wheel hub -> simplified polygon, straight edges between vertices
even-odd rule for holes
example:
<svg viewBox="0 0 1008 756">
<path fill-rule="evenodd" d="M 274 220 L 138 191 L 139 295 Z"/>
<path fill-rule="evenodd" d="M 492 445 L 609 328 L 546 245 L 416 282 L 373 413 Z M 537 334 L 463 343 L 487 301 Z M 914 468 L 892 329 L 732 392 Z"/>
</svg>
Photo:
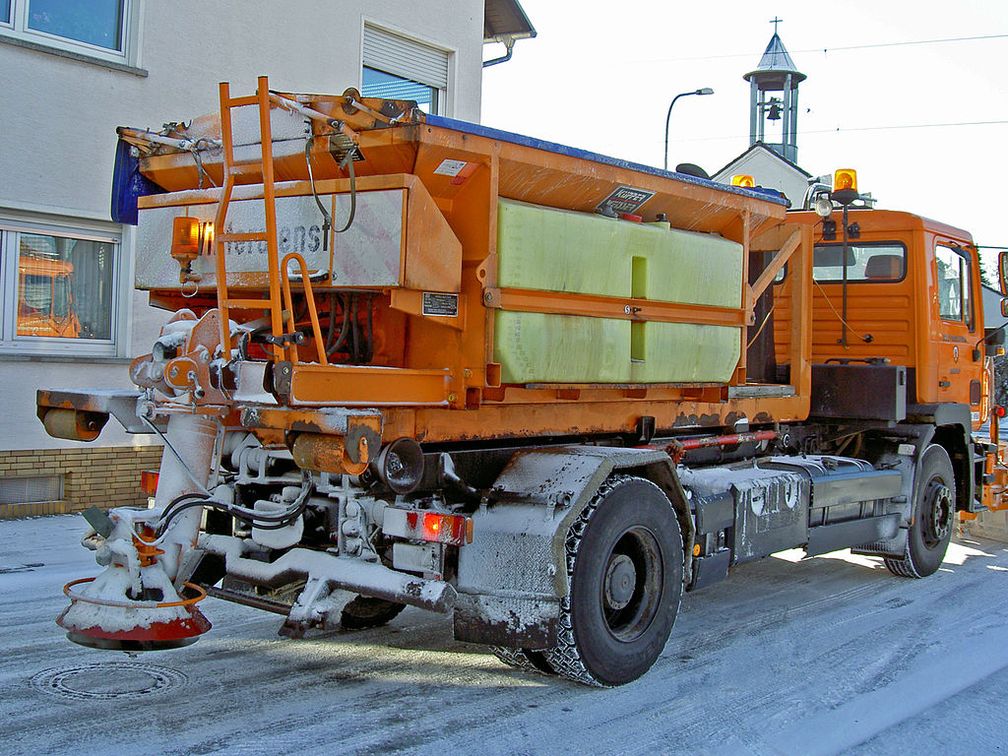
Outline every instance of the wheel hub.
<svg viewBox="0 0 1008 756">
<path fill-rule="evenodd" d="M 942 541 L 949 533 L 951 527 L 953 507 L 952 500 L 952 493 L 949 487 L 937 481 L 932 481 L 928 487 L 927 509 L 924 514 L 925 518 L 925 540 L 930 548 Z"/>
<path fill-rule="evenodd" d="M 637 581 L 636 569 L 630 557 L 624 554 L 612 554 L 607 568 L 604 585 L 606 603 L 610 609 L 619 610 L 625 608 L 630 602 L 633 597 Z"/>
</svg>

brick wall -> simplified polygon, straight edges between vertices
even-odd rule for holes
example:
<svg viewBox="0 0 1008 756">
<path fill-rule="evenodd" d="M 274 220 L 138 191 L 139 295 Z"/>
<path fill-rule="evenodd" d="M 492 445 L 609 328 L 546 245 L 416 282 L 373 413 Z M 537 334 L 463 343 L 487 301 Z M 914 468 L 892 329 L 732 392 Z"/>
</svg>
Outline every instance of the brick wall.
<svg viewBox="0 0 1008 756">
<path fill-rule="evenodd" d="M 145 506 L 148 496 L 140 491 L 140 473 L 144 470 L 159 469 L 162 449 L 156 447 L 81 447 L 70 449 L 0 451 L 0 478 L 19 478 L 46 475 L 61 475 L 63 480 L 63 499 L 58 501 L 34 503 L 0 501 L 0 519 L 36 515 L 78 512 L 93 506 L 104 508 L 116 506 Z"/>
</svg>

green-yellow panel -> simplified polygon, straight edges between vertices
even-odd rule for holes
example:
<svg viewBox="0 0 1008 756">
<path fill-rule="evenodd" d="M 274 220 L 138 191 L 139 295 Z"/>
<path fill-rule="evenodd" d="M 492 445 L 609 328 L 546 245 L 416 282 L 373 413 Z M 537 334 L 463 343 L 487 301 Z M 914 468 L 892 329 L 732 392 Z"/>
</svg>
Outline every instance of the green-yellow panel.
<svg viewBox="0 0 1008 756">
<path fill-rule="evenodd" d="M 512 312 L 497 310 L 495 321 L 495 361 L 501 364 L 502 382 L 514 384 L 537 383 L 624 383 L 630 380 L 630 322 L 612 319 Z"/>
<path fill-rule="evenodd" d="M 741 307 L 742 277 L 742 247 L 737 243 L 715 235 L 683 231 L 678 229 L 662 230 L 659 224 L 653 224 L 647 231 L 663 236 L 661 248 L 648 253 L 648 299 L 735 308 Z"/>
<path fill-rule="evenodd" d="M 505 288 L 519 288 L 628 297 L 631 289 L 631 264 L 625 249 L 627 238 L 620 227 L 631 225 L 588 214 L 558 210 L 502 199 L 499 203 L 498 226 L 498 284 Z"/>
<path fill-rule="evenodd" d="M 726 383 L 730 378 L 738 362 L 740 351 L 740 329 L 732 327 L 671 323 L 648 322 L 643 324 L 644 361 L 633 361 L 631 369 L 631 383 L 660 383 L 664 382 L 683 383 Z"/>
<path fill-rule="evenodd" d="M 502 382 L 511 384 L 544 383 L 727 383 L 739 359 L 740 333 L 739 328 L 672 323 L 634 323 L 620 320 L 573 316 L 497 311 L 495 323 L 495 360 L 502 365 Z"/>
<path fill-rule="evenodd" d="M 626 297 L 646 292 L 646 297 L 653 300 L 735 307 L 741 306 L 742 262 L 741 245 L 714 235 L 670 229 L 667 223 L 639 224 L 590 214 L 560 210 L 501 199 L 498 218 L 498 283 L 503 288 L 520 288 Z"/>
</svg>

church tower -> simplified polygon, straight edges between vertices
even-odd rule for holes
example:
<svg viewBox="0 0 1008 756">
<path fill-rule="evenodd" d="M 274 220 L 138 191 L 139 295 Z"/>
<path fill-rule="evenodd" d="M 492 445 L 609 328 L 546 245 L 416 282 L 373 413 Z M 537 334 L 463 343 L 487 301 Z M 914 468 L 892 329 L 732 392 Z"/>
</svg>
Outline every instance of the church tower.
<svg viewBox="0 0 1008 756">
<path fill-rule="evenodd" d="M 775 28 L 774 33 L 756 69 L 744 75 L 744 79 L 750 83 L 750 146 L 760 142 L 787 160 L 797 163 L 797 118 L 798 86 L 807 76 L 798 71 L 777 32 L 777 25 L 781 20 L 776 17 L 773 21 Z"/>
</svg>

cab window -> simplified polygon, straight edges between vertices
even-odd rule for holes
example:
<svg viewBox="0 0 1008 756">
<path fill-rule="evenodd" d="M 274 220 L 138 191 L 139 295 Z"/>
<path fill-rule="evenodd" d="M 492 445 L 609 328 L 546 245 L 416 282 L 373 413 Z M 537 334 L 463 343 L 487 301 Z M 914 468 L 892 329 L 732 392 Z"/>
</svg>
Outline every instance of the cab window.
<svg viewBox="0 0 1008 756">
<path fill-rule="evenodd" d="M 846 274 L 848 282 L 885 283 L 897 282 L 904 278 L 906 270 L 906 251 L 904 245 L 892 243 L 876 244 L 848 244 L 846 259 Z M 819 244 L 814 247 L 813 258 L 813 276 L 815 281 L 835 283 L 843 280 L 844 257 L 842 244 Z"/>
<path fill-rule="evenodd" d="M 972 330 L 969 261 L 964 255 L 954 248 L 942 245 L 936 245 L 935 252 L 937 271 L 939 314 L 942 319 L 966 323 Z"/>
</svg>

